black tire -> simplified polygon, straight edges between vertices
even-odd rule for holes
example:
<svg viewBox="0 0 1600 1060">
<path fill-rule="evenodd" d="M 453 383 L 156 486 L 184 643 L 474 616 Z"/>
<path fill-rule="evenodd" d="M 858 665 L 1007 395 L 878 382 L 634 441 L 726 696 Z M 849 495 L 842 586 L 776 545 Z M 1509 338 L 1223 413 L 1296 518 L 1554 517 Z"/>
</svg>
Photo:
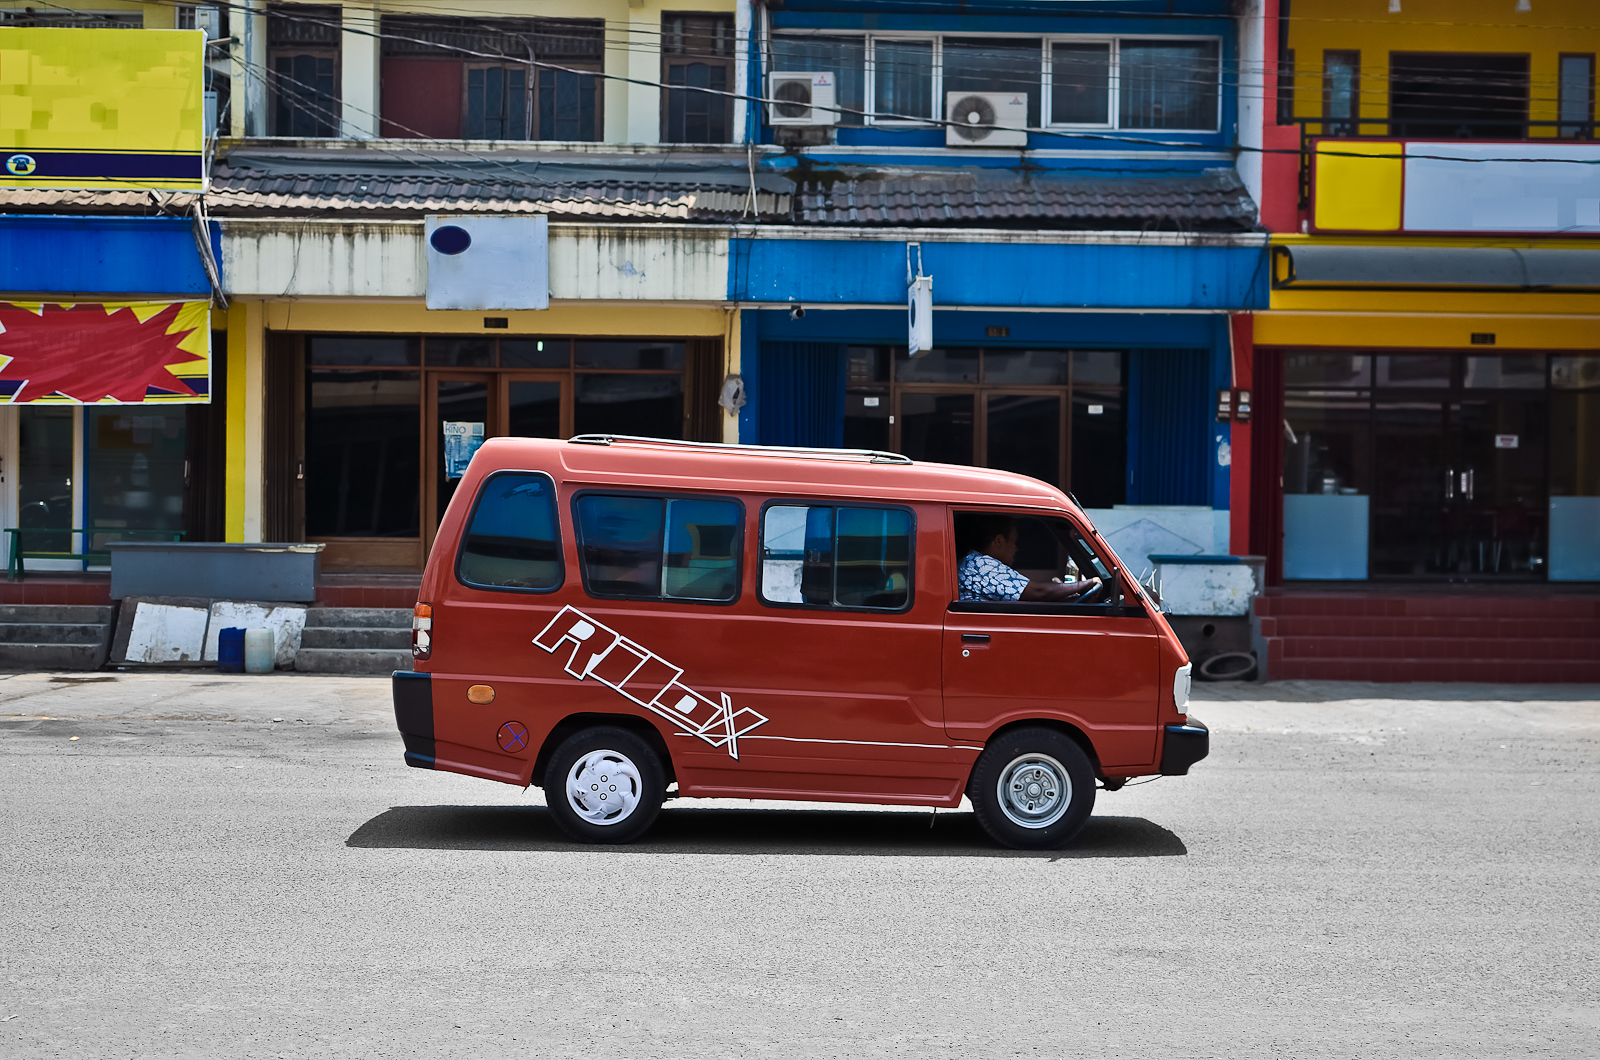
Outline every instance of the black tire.
<svg viewBox="0 0 1600 1060">
<path fill-rule="evenodd" d="M 967 790 L 980 826 L 999 844 L 1016 849 L 1059 849 L 1069 843 L 1088 822 L 1095 800 L 1095 777 L 1092 762 L 1077 742 L 1062 731 L 1043 727 L 1027 727 L 1010 730 L 992 739 L 975 764 Z M 1005 782 L 1013 793 L 1008 801 L 999 788 Z"/>
<path fill-rule="evenodd" d="M 617 844 L 634 841 L 650 827 L 661 809 L 666 787 L 663 767 L 655 750 L 639 735 L 621 727 L 605 726 L 583 730 L 566 739 L 552 755 L 547 766 L 544 787 L 547 805 L 557 825 L 570 837 L 581 842 Z M 627 811 L 619 815 L 605 804 L 618 798 Z M 574 782 L 587 789 L 581 797 L 573 787 Z"/>
</svg>

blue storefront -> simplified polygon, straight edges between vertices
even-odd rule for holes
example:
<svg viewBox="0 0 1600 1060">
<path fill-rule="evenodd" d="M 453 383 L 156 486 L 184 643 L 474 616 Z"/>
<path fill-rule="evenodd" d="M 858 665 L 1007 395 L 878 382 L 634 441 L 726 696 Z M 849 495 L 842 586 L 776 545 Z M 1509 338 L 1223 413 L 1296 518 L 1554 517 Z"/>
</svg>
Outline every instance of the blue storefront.
<svg viewBox="0 0 1600 1060">
<path fill-rule="evenodd" d="M 1228 551 L 1229 426 L 1216 421 L 1216 391 L 1233 383 L 1230 314 L 1266 307 L 1268 283 L 1264 242 L 1253 204 L 1233 166 L 1239 100 L 1237 20 L 1227 0 L 1178 0 L 1141 12 L 1116 3 L 890 4 L 792 0 L 761 18 L 747 64 L 751 92 L 821 102 L 817 111 L 750 107 L 746 135 L 765 146 L 761 164 L 794 182 L 794 226 L 736 229 L 729 254 L 729 298 L 740 310 L 738 363 L 750 400 L 739 413 L 739 438 L 763 443 L 893 449 L 915 458 L 1019 470 L 1074 493 L 1126 554 Z M 932 276 L 933 349 L 908 357 L 907 286 L 914 275 Z"/>
<path fill-rule="evenodd" d="M 841 238 L 762 238 L 737 241 L 731 253 L 732 300 L 766 306 L 741 312 L 739 364 L 751 400 L 740 412 L 740 438 L 764 443 L 890 449 L 921 459 L 989 466 L 1031 474 L 1073 492 L 1114 533 L 1144 521 L 1133 533 L 1152 551 L 1226 551 L 1230 465 L 1229 428 L 1214 418 L 1214 392 L 1231 384 L 1230 313 L 1258 306 L 1266 299 L 1261 240 L 1258 236 L 1168 238 L 1163 245 L 1090 242 L 1066 234 L 1030 233 L 1011 242 L 956 240 L 923 230 L 914 241 L 884 231 Z M 933 348 L 914 358 L 907 356 L 907 312 L 903 305 L 908 244 L 910 257 L 934 278 Z"/>
</svg>

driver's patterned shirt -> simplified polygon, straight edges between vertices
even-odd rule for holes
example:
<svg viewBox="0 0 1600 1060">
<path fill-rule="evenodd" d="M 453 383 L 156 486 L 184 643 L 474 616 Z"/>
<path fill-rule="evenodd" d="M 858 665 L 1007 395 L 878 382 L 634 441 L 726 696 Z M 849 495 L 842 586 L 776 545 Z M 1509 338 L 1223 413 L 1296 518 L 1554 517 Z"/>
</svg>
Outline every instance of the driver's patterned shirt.
<svg viewBox="0 0 1600 1060">
<path fill-rule="evenodd" d="M 1017 601 L 1029 582 L 1028 578 L 999 560 L 973 550 L 965 556 L 958 569 L 959 600 L 964 601 Z"/>
</svg>

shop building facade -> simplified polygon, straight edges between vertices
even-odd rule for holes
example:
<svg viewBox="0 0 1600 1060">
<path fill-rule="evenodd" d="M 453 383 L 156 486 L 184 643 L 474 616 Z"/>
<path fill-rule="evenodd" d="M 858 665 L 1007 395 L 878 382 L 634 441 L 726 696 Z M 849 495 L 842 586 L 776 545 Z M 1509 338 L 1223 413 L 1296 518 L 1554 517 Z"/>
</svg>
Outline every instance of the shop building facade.
<svg viewBox="0 0 1600 1060">
<path fill-rule="evenodd" d="M 1493 5 L 1410 4 L 1390 19 L 1338 20 L 1336 3 L 1266 3 L 1267 115 L 1259 195 L 1272 238 L 1272 305 L 1251 319 L 1250 365 L 1238 381 L 1255 389 L 1256 421 L 1234 429 L 1236 441 L 1253 430 L 1251 485 L 1236 492 L 1235 546 L 1263 552 L 1274 581 L 1565 584 L 1600 580 L 1600 539 L 1592 531 L 1600 511 L 1600 224 L 1600 149 L 1595 148 L 1594 57 L 1600 31 L 1584 30 L 1586 5 L 1556 2 L 1508 13 Z"/>
<path fill-rule="evenodd" d="M 897 5 L 708 3 L 693 11 L 617 2 L 445 16 L 334 5 L 269 5 L 251 13 L 124 4 L 129 29 L 189 22 L 211 28 L 218 129 L 204 204 L 219 229 L 209 457 L 219 477 L 208 521 L 184 516 L 188 539 L 323 541 L 328 571 L 418 571 L 452 487 L 450 431 L 495 434 L 643 433 L 722 441 L 880 448 L 1033 474 L 1077 493 L 1130 553 L 1225 550 L 1233 462 L 1229 430 L 1212 419 L 1215 390 L 1236 370 L 1234 314 L 1266 306 L 1267 248 L 1231 150 L 1240 121 L 1238 20 L 1221 0 L 1192 0 L 1136 17 L 1111 4 L 980 4 L 908 14 Z M 427 216 L 549 217 L 549 309 L 429 310 Z M 193 195 L 6 190 L 10 213 L 187 214 Z M 835 120 L 807 123 L 719 91 L 764 96 L 795 65 L 837 80 Z M 933 349 L 907 355 L 907 268 L 933 277 Z M 1006 108 L 985 130 L 950 132 L 950 107 L 968 97 Z M 170 478 L 177 449 L 155 458 Z"/>
</svg>

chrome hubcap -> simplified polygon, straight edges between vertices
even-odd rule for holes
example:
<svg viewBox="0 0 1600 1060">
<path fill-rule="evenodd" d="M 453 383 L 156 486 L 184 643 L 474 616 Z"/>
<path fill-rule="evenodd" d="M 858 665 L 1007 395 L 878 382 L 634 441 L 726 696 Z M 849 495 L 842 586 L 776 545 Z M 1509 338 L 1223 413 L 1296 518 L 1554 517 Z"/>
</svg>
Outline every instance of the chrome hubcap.
<svg viewBox="0 0 1600 1060">
<path fill-rule="evenodd" d="M 1015 759 L 1001 772 L 997 787 L 998 802 L 1002 811 L 1009 820 L 1023 828 L 1038 829 L 1048 827 L 1064 815 L 1072 800 L 1072 784 L 1065 767 L 1052 757 L 1041 754 L 1026 754 Z"/>
<path fill-rule="evenodd" d="M 632 761 L 621 753 L 610 750 L 596 750 L 585 754 L 574 765 L 567 776 L 566 793 L 570 807 L 582 819 L 596 825 L 613 825 L 628 818 L 640 802 L 642 791 L 642 780 L 638 769 Z"/>
</svg>

